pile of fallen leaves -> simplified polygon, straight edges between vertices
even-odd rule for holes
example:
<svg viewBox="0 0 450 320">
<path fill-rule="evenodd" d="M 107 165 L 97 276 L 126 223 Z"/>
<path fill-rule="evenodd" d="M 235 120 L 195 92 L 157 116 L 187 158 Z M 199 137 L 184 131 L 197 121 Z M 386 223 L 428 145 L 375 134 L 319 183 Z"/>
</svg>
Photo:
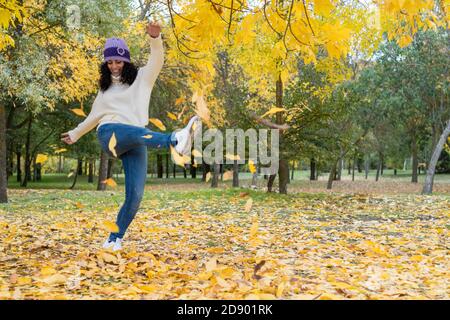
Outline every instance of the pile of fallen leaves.
<svg viewBox="0 0 450 320">
<path fill-rule="evenodd" d="M 251 191 L 216 191 L 202 190 L 197 192 L 147 191 L 140 210 L 125 236 L 123 252 L 113 253 L 100 249 L 111 228 L 123 196 L 121 191 L 96 192 L 88 191 L 71 192 L 56 190 L 9 190 L 10 204 L 0 205 L 0 299 L 301 299 L 449 299 L 449 259 L 450 197 L 444 196 L 391 195 L 300 194 L 287 196 Z"/>
</svg>

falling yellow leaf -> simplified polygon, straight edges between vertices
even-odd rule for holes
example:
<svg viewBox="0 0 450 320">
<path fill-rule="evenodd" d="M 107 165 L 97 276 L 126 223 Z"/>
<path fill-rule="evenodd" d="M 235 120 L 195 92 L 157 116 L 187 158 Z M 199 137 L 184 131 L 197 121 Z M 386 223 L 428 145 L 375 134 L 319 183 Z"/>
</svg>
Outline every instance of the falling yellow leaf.
<svg viewBox="0 0 450 320">
<path fill-rule="evenodd" d="M 191 162 L 191 158 L 190 157 L 186 155 L 182 155 L 178 154 L 178 153 L 172 145 L 170 147 L 172 161 L 176 164 L 182 167 Z"/>
<path fill-rule="evenodd" d="M 149 118 L 149 121 L 158 128 L 162 131 L 165 131 L 166 129 L 166 127 L 164 125 L 159 119 L 155 118 Z"/>
<path fill-rule="evenodd" d="M 78 109 L 74 108 L 76 109 L 71 109 L 72 112 L 79 116 L 87 117 L 86 116 L 86 115 L 83 110 L 84 109 Z"/>
<path fill-rule="evenodd" d="M 173 120 L 176 121 L 178 120 L 176 115 L 170 112 L 167 112 L 168 117 Z"/>
<path fill-rule="evenodd" d="M 202 155 L 198 150 L 194 149 L 193 148 L 192 155 L 195 157 L 202 157 Z"/>
<path fill-rule="evenodd" d="M 41 164 L 45 162 L 48 158 L 47 155 L 42 154 L 38 154 L 36 158 L 36 163 L 41 163 Z"/>
<path fill-rule="evenodd" d="M 246 213 L 250 212 L 251 208 L 252 208 L 253 202 L 252 198 L 249 198 L 247 201 L 244 209 Z"/>
<path fill-rule="evenodd" d="M 240 160 L 240 156 L 239 155 L 235 155 L 229 154 L 227 152 L 226 157 L 226 158 L 233 161 Z"/>
<path fill-rule="evenodd" d="M 107 184 L 108 186 L 115 187 L 117 186 L 117 183 L 113 180 L 115 179 L 109 178 L 101 182 Z"/>
<path fill-rule="evenodd" d="M 148 134 L 148 135 L 141 136 L 144 138 L 148 139 L 152 138 L 152 135 Z"/>
<path fill-rule="evenodd" d="M 223 180 L 225 181 L 229 180 L 233 178 L 233 171 L 231 170 L 227 170 L 229 171 L 224 172 L 223 176 Z"/>
<path fill-rule="evenodd" d="M 206 174 L 205 181 L 206 182 L 208 182 L 210 180 L 211 176 L 211 172 L 209 172 Z"/>
<path fill-rule="evenodd" d="M 195 102 L 197 107 L 196 110 L 195 109 L 197 115 L 206 122 L 209 122 L 210 118 L 210 112 L 208 108 L 205 100 L 203 96 L 202 92 L 201 92 L 194 94 L 193 99 L 193 101 L 195 97 Z"/>
<path fill-rule="evenodd" d="M 117 144 L 117 140 L 116 139 L 114 131 L 109 141 L 108 146 L 109 149 L 114 156 L 117 157 L 116 151 L 115 148 Z"/>
<path fill-rule="evenodd" d="M 63 148 L 53 151 L 57 154 L 67 151 L 67 149 L 66 148 Z"/>
<path fill-rule="evenodd" d="M 69 173 L 67 177 L 69 178 L 75 173 L 73 171 Z"/>
<path fill-rule="evenodd" d="M 119 232 L 119 228 L 116 223 L 109 221 L 104 221 L 103 224 L 104 229 L 110 232 L 115 233 Z"/>
<path fill-rule="evenodd" d="M 256 172 L 256 168 L 254 163 L 253 160 L 249 160 L 249 169 L 252 174 L 254 174 Z"/>
<path fill-rule="evenodd" d="M 275 108 L 272 108 L 260 117 L 263 118 L 269 115 L 280 112 L 285 112 L 286 110 L 287 109 L 277 107 L 273 107 Z"/>
</svg>

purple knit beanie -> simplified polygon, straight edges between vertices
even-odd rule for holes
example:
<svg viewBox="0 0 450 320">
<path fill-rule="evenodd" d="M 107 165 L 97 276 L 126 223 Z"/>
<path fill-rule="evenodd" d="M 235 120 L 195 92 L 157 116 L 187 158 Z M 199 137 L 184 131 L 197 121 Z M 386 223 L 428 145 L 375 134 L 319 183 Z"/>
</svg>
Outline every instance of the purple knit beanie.
<svg viewBox="0 0 450 320">
<path fill-rule="evenodd" d="M 108 38 L 106 41 L 103 54 L 104 56 L 104 60 L 107 61 L 112 60 L 116 60 L 125 61 L 130 63 L 130 52 L 128 47 L 126 43 L 123 39 L 119 38 Z"/>
</svg>

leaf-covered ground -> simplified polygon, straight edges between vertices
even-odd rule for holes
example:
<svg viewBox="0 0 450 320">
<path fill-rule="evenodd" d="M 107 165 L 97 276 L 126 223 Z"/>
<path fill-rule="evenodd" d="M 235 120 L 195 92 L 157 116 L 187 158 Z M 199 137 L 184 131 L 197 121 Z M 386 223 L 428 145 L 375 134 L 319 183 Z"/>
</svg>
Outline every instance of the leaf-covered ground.
<svg viewBox="0 0 450 320">
<path fill-rule="evenodd" d="M 445 195 L 427 197 L 415 195 L 313 194 L 291 194 L 286 196 L 258 191 L 225 189 L 213 190 L 203 188 L 193 191 L 165 188 L 147 190 L 141 209 L 126 235 L 123 252 L 115 254 L 99 249 L 108 233 L 105 229 L 105 221 L 113 221 L 124 196 L 120 186 L 113 191 L 9 190 L 10 203 L 0 205 L 0 299 L 278 299 L 449 299 L 449 257 L 450 197 Z"/>
</svg>

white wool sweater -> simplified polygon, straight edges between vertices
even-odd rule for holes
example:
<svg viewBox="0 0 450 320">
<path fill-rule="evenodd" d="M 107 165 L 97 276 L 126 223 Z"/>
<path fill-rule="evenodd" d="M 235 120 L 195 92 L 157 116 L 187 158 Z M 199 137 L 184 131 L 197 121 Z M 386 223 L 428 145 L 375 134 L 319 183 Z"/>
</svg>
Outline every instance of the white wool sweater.
<svg viewBox="0 0 450 320">
<path fill-rule="evenodd" d="M 127 84 L 117 83 L 113 83 L 105 92 L 99 91 L 93 103 L 91 111 L 84 121 L 79 124 L 75 129 L 68 131 L 71 140 L 75 142 L 91 130 L 98 125 L 97 130 L 102 124 L 109 123 L 121 123 L 144 127 L 148 124 L 148 112 L 151 94 L 155 82 L 162 68 L 164 61 L 164 49 L 161 34 L 156 38 L 150 37 L 151 53 L 147 63 L 144 67 L 139 68 L 137 76 L 131 86 Z"/>
</svg>

